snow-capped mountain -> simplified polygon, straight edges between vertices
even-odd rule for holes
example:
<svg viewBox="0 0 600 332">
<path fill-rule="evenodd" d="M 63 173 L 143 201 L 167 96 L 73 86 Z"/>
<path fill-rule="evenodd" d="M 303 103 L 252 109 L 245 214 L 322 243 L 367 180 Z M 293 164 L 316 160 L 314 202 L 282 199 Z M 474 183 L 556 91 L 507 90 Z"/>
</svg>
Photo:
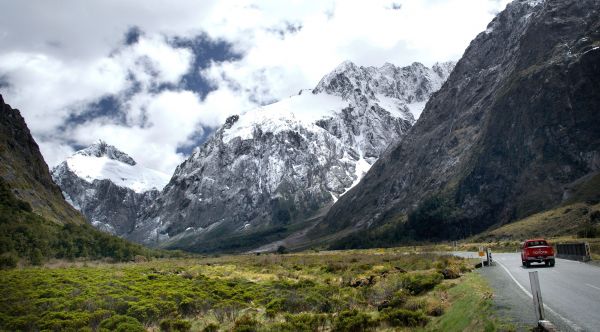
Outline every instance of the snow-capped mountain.
<svg viewBox="0 0 600 332">
<path fill-rule="evenodd" d="M 119 235 L 126 235 L 131 231 L 137 218 L 137 214 L 157 196 L 169 180 L 169 176 L 161 172 L 144 167 L 134 161 L 131 157 L 114 147 L 102 141 L 96 143 L 77 152 L 52 170 L 52 176 L 55 182 L 60 186 L 67 201 L 86 216 L 92 224 L 101 229 Z"/>
<path fill-rule="evenodd" d="M 379 68 L 357 66 L 350 62 L 345 62 L 321 80 L 315 89 L 301 91 L 296 95 L 272 104 L 229 117 L 224 125 L 204 144 L 196 149 L 188 159 L 178 166 L 171 180 L 154 204 L 144 212 L 130 238 L 147 243 L 169 240 L 168 245 L 199 251 L 239 248 L 248 245 L 222 241 L 233 236 L 263 237 L 267 234 L 285 232 L 290 224 L 308 218 L 322 208 L 330 205 L 360 180 L 364 174 L 390 144 L 399 140 L 415 121 L 430 95 L 440 87 L 453 67 L 452 63 L 437 64 L 430 69 L 418 63 L 402 68 L 387 64 Z M 253 238 L 250 245 L 257 244 L 261 240 Z"/>
</svg>

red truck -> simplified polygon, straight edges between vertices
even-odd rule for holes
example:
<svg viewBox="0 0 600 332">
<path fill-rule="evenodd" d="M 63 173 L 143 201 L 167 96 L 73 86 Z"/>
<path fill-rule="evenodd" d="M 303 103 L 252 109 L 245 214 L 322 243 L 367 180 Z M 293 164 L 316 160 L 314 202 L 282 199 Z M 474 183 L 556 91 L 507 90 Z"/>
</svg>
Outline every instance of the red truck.
<svg viewBox="0 0 600 332">
<path fill-rule="evenodd" d="M 522 243 L 521 252 L 521 257 L 523 266 L 528 267 L 534 262 L 539 263 L 545 263 L 545 265 L 551 267 L 555 265 L 555 257 L 554 250 L 548 243 L 545 239 L 529 239 Z"/>
</svg>

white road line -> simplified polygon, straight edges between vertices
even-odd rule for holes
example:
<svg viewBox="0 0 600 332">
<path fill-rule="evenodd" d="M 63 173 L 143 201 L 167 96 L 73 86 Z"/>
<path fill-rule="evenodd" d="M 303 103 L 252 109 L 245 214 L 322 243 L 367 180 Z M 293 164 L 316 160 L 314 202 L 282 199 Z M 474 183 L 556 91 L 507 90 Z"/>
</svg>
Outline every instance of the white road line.
<svg viewBox="0 0 600 332">
<path fill-rule="evenodd" d="M 559 314 L 554 310 L 548 306 L 549 305 L 544 304 L 544 308 L 562 320 L 570 327 L 574 330 L 577 331 L 582 331 L 584 330 L 573 322 Z M 522 285 L 518 282 L 511 272 L 501 263 L 497 261 L 503 269 L 507 272 L 510 277 L 528 297 L 533 298 L 532 294 Z"/>
<path fill-rule="evenodd" d="M 587 285 L 589 287 L 593 288 L 597 290 L 600 290 L 600 287 L 598 287 L 588 284 L 584 284 Z"/>
</svg>

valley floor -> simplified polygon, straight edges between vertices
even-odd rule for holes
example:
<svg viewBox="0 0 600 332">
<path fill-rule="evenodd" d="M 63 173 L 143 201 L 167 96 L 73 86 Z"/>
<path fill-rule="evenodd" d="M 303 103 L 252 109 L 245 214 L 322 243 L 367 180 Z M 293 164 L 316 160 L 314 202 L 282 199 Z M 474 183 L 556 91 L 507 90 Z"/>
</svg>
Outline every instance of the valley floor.
<svg viewBox="0 0 600 332">
<path fill-rule="evenodd" d="M 109 264 L 101 263 L 66 263 L 43 267 L 31 267 L 0 271 L 0 330 L 18 331 L 54 330 L 123 331 L 389 331 L 429 330 L 434 331 L 490 331 L 510 329 L 493 315 L 491 289 L 479 274 L 471 272 L 472 262 L 454 256 L 407 252 L 401 248 L 390 249 L 314 252 L 281 255 L 261 254 L 162 260 L 140 263 Z"/>
</svg>

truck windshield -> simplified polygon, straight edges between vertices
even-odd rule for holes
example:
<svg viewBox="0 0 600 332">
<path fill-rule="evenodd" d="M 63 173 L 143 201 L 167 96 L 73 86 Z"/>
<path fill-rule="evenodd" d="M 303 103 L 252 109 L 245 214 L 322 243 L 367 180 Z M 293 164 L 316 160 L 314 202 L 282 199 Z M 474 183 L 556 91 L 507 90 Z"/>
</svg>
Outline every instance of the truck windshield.
<svg viewBox="0 0 600 332">
<path fill-rule="evenodd" d="M 528 242 L 527 246 L 529 247 L 540 246 L 546 246 L 547 244 L 547 242 L 542 240 L 543 241 L 532 241 Z"/>
</svg>

